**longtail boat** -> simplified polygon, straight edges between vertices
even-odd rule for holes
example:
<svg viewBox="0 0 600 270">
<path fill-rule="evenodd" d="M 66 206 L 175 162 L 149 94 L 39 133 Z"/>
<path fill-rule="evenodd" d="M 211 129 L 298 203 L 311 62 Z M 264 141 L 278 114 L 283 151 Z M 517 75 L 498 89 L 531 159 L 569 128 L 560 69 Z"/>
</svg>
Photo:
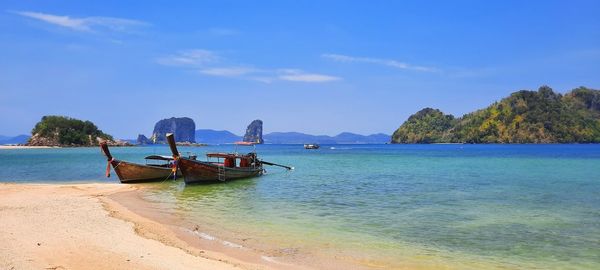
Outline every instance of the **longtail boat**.
<svg viewBox="0 0 600 270">
<path fill-rule="evenodd" d="M 304 144 L 304 148 L 307 149 L 318 149 L 320 148 L 319 144 Z"/>
<path fill-rule="evenodd" d="M 261 176 L 264 172 L 262 164 L 280 166 L 291 170 L 291 167 L 281 165 L 263 161 L 258 159 L 255 150 L 247 154 L 231 153 L 207 153 L 207 162 L 180 156 L 174 139 L 173 134 L 167 134 L 167 140 L 177 164 L 182 173 L 184 180 L 186 184 L 199 183 L 221 182 L 238 179 Z M 253 143 L 240 142 L 236 145 L 247 146 L 254 146 Z M 216 159 L 216 161 L 211 161 L 211 159 Z"/>
<path fill-rule="evenodd" d="M 100 146 L 102 151 L 107 158 L 106 176 L 110 178 L 110 166 L 112 165 L 113 169 L 116 173 L 121 183 L 130 183 L 143 182 L 160 181 L 181 176 L 180 172 L 174 164 L 174 159 L 169 156 L 152 155 L 145 157 L 146 164 L 140 164 L 118 160 L 113 158 L 105 141 L 100 144 Z M 158 161 L 163 164 L 149 164 L 148 161 Z"/>
</svg>

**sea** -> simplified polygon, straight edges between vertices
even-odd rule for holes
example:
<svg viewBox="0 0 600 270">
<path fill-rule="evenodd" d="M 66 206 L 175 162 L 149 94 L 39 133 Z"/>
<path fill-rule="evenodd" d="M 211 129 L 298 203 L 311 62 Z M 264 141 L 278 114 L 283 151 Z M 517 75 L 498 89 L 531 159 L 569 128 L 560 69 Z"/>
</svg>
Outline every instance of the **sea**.
<svg viewBox="0 0 600 270">
<path fill-rule="evenodd" d="M 323 145 L 317 150 L 305 150 L 302 145 L 257 145 L 256 150 L 263 160 L 293 166 L 294 170 L 268 166 L 262 177 L 206 185 L 187 185 L 180 179 L 147 184 L 144 199 L 159 205 L 161 210 L 173 213 L 185 220 L 215 229 L 201 234 L 205 237 L 218 237 L 233 232 L 252 238 L 252 244 L 224 242 L 239 246 L 248 245 L 282 251 L 270 254 L 270 259 L 285 261 L 309 261 L 316 256 L 325 260 L 343 260 L 365 268 L 386 269 L 600 269 L 600 145 L 568 144 L 533 145 L 499 145 L 434 144 L 430 145 Z M 58 148 L 54 149 L 22 149 L 0 150 L 0 181 L 23 183 L 118 183 L 116 176 L 105 177 L 106 159 L 97 148 Z M 110 148 L 114 158 L 143 163 L 146 155 L 171 153 L 166 146 Z M 206 152 L 229 152 L 235 150 L 233 144 L 201 147 L 180 147 L 180 153 L 192 152 L 201 159 Z M 239 152 L 249 151 L 240 147 Z"/>
</svg>

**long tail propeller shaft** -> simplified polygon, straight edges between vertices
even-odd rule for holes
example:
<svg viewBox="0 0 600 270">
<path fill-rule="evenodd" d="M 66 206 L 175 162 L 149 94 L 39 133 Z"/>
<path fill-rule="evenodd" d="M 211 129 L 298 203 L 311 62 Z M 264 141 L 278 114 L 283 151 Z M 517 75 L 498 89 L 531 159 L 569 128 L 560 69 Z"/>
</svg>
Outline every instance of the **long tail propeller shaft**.
<svg viewBox="0 0 600 270">
<path fill-rule="evenodd" d="M 295 168 L 293 167 L 287 166 L 279 164 L 269 162 L 265 161 L 259 161 L 263 164 L 272 166 L 276 166 L 285 168 L 289 170 L 293 170 Z"/>
</svg>

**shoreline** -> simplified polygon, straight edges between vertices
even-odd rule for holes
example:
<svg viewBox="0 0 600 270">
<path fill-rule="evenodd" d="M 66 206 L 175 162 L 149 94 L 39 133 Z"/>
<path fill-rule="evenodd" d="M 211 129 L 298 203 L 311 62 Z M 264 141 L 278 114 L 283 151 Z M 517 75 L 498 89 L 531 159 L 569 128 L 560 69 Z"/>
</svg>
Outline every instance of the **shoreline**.
<svg viewBox="0 0 600 270">
<path fill-rule="evenodd" d="M 464 254 L 455 259 L 456 254 L 440 255 L 415 253 L 410 249 L 401 248 L 396 251 L 401 260 L 391 261 L 382 261 L 376 258 L 364 257 L 362 253 L 332 255 L 317 247 L 307 249 L 286 244 L 279 237 L 274 241 L 265 241 L 258 235 L 236 230 L 230 231 L 209 220 L 191 221 L 177 213 L 161 207 L 160 203 L 147 200 L 143 195 L 153 187 L 141 184 L 133 185 L 110 183 L 57 184 L 49 183 L 10 183 L 2 182 L 0 188 L 0 269 L 209 269 L 221 270 L 248 269 L 282 270 L 335 269 L 361 270 L 366 269 L 511 269 L 492 264 L 485 260 Z"/>
<path fill-rule="evenodd" d="M 153 203 L 141 198 L 146 187 L 142 184 L 136 186 L 136 190 L 128 190 L 111 194 L 101 199 L 109 209 L 118 209 L 123 212 L 131 212 L 140 218 L 132 220 L 130 215 L 115 215 L 114 217 L 132 222 L 136 225 L 136 232 L 142 236 L 162 242 L 168 245 L 177 247 L 189 253 L 201 251 L 202 256 L 206 258 L 226 262 L 247 269 L 295 269 L 300 270 L 313 269 L 277 260 L 245 245 L 244 241 L 224 237 L 220 234 L 207 233 L 211 225 L 184 223 L 182 218 L 174 213 L 163 211 Z M 251 238 L 250 234 L 243 237 Z"/>
<path fill-rule="evenodd" d="M 144 189 L 151 188 L 143 185 L 128 185 L 112 183 L 18 183 L 2 182 L 0 186 L 0 229 L 0 269 L 108 269 L 213 269 L 218 270 L 241 269 L 259 269 L 272 270 L 345 269 L 354 270 L 371 269 L 373 268 L 347 259 L 324 257 L 314 251 L 307 254 L 296 254 L 295 250 L 275 244 L 258 241 L 253 235 L 221 230 L 216 224 L 187 222 L 175 213 L 163 211 L 153 203 L 143 199 Z"/>
<path fill-rule="evenodd" d="M 228 262 L 233 262 L 237 265 L 250 265 L 252 269 L 285 269 L 296 270 L 319 269 L 341 269 L 356 270 L 371 269 L 373 268 L 350 260 L 322 256 L 316 252 L 310 252 L 306 254 L 299 254 L 295 248 L 276 243 L 261 241 L 254 234 L 237 231 L 231 231 L 221 228 L 219 224 L 212 223 L 208 220 L 193 222 L 173 212 L 160 209 L 160 203 L 151 202 L 143 197 L 145 190 L 153 188 L 142 184 L 135 190 L 119 192 L 110 195 L 105 198 L 124 208 L 168 230 L 168 233 L 151 233 L 142 236 L 151 238 L 160 235 L 159 241 L 168 240 L 170 245 L 175 245 L 185 250 L 202 250 L 207 258 L 222 260 L 226 258 Z M 144 224 L 139 224 L 141 228 L 145 228 Z M 163 236 L 169 235 L 168 239 Z"/>
<path fill-rule="evenodd" d="M 108 183 L 57 184 L 51 183 L 4 183 L 0 184 L 0 257 L 0 269 L 207 269 L 224 270 L 237 269 L 294 270 L 317 269 L 408 269 L 514 269 L 503 264 L 499 265 L 481 257 L 458 253 L 437 254 L 433 253 L 415 253 L 409 248 L 401 248 L 388 256 L 400 256 L 396 262 L 373 260 L 358 253 L 353 256 L 330 256 L 318 247 L 307 249 L 284 243 L 285 235 L 272 241 L 263 241 L 259 235 L 242 231 L 224 229 L 218 224 L 204 219 L 191 222 L 177 212 L 161 207 L 161 203 L 143 198 L 152 186 Z M 520 266 L 536 266 L 526 263 Z"/>
<path fill-rule="evenodd" d="M 36 184 L 0 183 L 0 269 L 38 269 L 42 268 L 67 269 L 213 269 L 221 270 L 236 269 L 306 269 L 306 268 L 266 261 L 243 260 L 225 253 L 201 249 L 188 244 L 172 228 L 137 214 L 118 202 L 140 192 L 140 188 L 128 185 L 99 183 L 89 184 Z"/>
</svg>

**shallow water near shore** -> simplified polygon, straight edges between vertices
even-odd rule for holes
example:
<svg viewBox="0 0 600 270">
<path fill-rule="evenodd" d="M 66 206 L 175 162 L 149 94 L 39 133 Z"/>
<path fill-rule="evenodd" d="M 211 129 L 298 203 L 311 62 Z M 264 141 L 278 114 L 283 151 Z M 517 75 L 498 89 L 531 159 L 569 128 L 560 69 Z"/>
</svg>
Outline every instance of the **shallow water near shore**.
<svg viewBox="0 0 600 270">
<path fill-rule="evenodd" d="M 275 167 L 267 167 L 268 173 L 262 177 L 219 184 L 186 186 L 180 180 L 150 184 L 144 198 L 175 214 L 191 224 L 197 223 L 213 229 L 202 233 L 209 235 L 230 232 L 252 239 L 238 244 L 265 250 L 265 255 L 276 260 L 309 263 L 312 256 L 342 260 L 367 268 L 399 268 L 403 267 L 465 269 L 497 268 L 510 269 L 600 269 L 600 145 L 324 145 L 318 150 L 304 150 L 301 145 L 259 145 L 258 154 L 265 160 L 294 166 L 295 170 L 289 172 Z M 62 149 L 26 149 L 0 150 L 0 181 L 21 182 L 119 182 L 114 176 L 108 179 L 103 177 L 106 161 L 97 148 L 66 148 Z M 169 154 L 168 147 L 111 148 L 113 155 L 120 159 L 143 163 L 143 156 L 153 154 Z M 234 146 L 180 147 L 181 152 L 192 151 L 200 156 L 209 151 L 230 151 Z"/>
</svg>

